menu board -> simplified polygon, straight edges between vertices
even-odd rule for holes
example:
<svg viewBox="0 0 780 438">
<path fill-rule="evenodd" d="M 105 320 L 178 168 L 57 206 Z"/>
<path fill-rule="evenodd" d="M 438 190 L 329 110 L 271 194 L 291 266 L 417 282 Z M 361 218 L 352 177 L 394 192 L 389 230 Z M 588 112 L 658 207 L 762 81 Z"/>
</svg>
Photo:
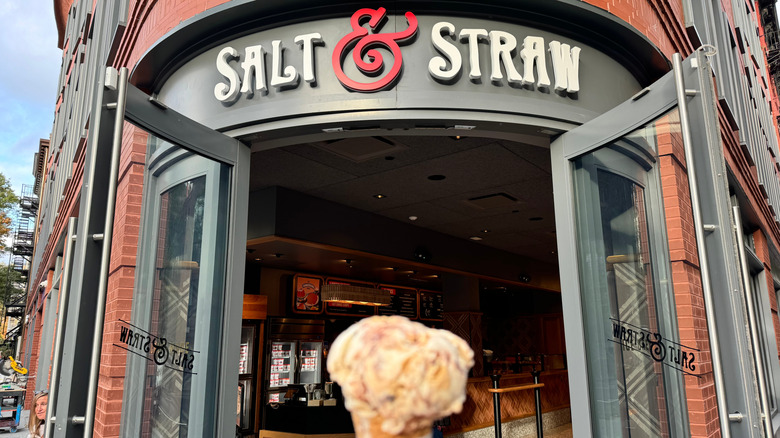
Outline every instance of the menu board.
<svg viewBox="0 0 780 438">
<path fill-rule="evenodd" d="M 380 289 L 388 291 L 391 295 L 391 305 L 378 307 L 376 312 L 380 315 L 401 315 L 413 320 L 418 318 L 418 294 L 417 290 L 400 287 L 384 285 L 380 285 Z"/>
<path fill-rule="evenodd" d="M 327 302 L 325 312 L 330 315 L 340 315 L 363 316 L 373 316 L 375 313 L 374 306 L 352 304 L 346 303 L 335 303 Z"/>
<path fill-rule="evenodd" d="M 293 311 L 297 313 L 314 313 L 318 314 L 322 312 L 322 302 L 320 298 L 320 287 L 322 283 L 322 279 L 318 277 L 295 275 L 293 282 L 294 287 L 293 294 Z"/>
<path fill-rule="evenodd" d="M 367 316 L 371 316 L 375 314 L 375 306 L 344 303 L 326 302 L 325 305 L 325 313 L 331 315 Z M 373 288 L 374 284 L 340 279 L 327 279 L 326 284 L 341 284 Z"/>
<path fill-rule="evenodd" d="M 420 304 L 420 320 L 426 320 L 441 321 L 443 318 L 443 295 L 439 292 L 420 290 L 419 294 Z"/>
</svg>

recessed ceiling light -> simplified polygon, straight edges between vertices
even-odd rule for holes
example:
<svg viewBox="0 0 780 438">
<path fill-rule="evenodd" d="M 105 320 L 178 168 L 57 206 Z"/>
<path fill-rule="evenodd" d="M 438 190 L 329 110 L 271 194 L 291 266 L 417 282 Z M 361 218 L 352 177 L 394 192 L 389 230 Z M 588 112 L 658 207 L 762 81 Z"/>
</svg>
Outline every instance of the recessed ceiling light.
<svg viewBox="0 0 780 438">
<path fill-rule="evenodd" d="M 416 216 L 413 215 L 408 217 L 408 219 L 411 221 L 415 221 L 419 218 Z"/>
<path fill-rule="evenodd" d="M 541 221 L 544 219 L 541 217 L 533 217 L 529 218 L 529 221 Z"/>
<path fill-rule="evenodd" d="M 256 261 L 262 261 L 262 258 L 255 258 Z"/>
<path fill-rule="evenodd" d="M 376 198 L 377 199 L 382 199 L 386 197 L 386 195 L 382 194 L 376 194 L 372 196 Z"/>
<path fill-rule="evenodd" d="M 472 236 L 468 239 L 475 241 L 479 241 L 483 240 L 482 237 L 476 236 Z"/>
<path fill-rule="evenodd" d="M 482 229 L 481 232 L 484 233 L 488 233 L 491 231 L 488 229 Z"/>
<path fill-rule="evenodd" d="M 445 175 L 435 174 L 436 175 L 431 175 L 427 177 L 429 180 L 434 181 L 440 181 L 446 179 L 446 177 Z"/>
</svg>

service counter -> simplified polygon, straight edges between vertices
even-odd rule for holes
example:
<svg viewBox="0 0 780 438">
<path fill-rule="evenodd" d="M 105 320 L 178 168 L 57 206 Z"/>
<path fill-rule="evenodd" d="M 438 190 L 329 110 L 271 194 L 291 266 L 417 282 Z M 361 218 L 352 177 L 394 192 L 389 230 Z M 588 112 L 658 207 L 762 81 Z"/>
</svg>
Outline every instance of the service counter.
<svg viewBox="0 0 780 438">
<path fill-rule="evenodd" d="M 477 377 L 468 379 L 467 388 L 467 399 L 460 414 L 451 415 L 450 424 L 446 429 L 445 434 L 468 431 L 493 426 L 494 422 L 493 409 L 493 394 L 488 390 L 493 388 L 490 377 Z M 570 407 L 568 374 L 567 370 L 542 371 L 538 382 L 545 384 L 541 391 L 542 413 L 551 412 Z M 535 411 L 534 391 L 515 391 L 501 393 L 501 412 L 502 422 L 507 422 L 534 416 Z M 500 387 L 508 387 L 533 384 L 533 377 L 530 373 L 508 374 L 502 375 L 500 381 Z"/>
<path fill-rule="evenodd" d="M 313 406 L 280 404 L 273 408 L 267 405 L 265 429 L 260 431 L 259 438 L 353 438 L 354 434 L 350 415 L 341 403 L 337 406 Z M 492 380 L 488 377 L 477 377 L 468 379 L 467 388 L 467 397 L 461 413 L 450 416 L 450 423 L 445 429 L 445 435 L 494 426 L 493 407 Z M 545 385 L 541 389 L 542 413 L 553 412 L 570 407 L 568 374 L 567 370 L 542 371 L 539 381 Z M 501 403 L 502 423 L 535 416 L 534 391 L 528 391 L 510 391 L 501 393 Z M 500 388 L 534 384 L 531 373 L 503 374 L 500 380 Z"/>
<path fill-rule="evenodd" d="M 266 415 L 264 427 L 266 432 L 277 431 L 302 435 L 316 435 L 321 438 L 332 436 L 327 434 L 353 434 L 354 430 L 352 424 L 350 413 L 344 407 L 341 402 L 336 406 L 310 406 L 294 404 L 279 404 L 266 406 Z"/>
</svg>

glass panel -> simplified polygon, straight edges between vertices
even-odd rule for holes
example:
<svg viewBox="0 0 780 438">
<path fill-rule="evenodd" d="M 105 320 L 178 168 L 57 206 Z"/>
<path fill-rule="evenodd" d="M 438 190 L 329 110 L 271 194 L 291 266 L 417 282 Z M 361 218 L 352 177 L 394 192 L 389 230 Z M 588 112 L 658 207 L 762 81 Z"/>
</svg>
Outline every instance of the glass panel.
<svg viewBox="0 0 780 438">
<path fill-rule="evenodd" d="M 662 135 L 668 135 L 671 117 L 667 116 L 660 121 L 644 127 L 604 147 L 573 160 L 581 288 L 594 436 L 627 437 L 655 437 L 682 436 L 681 419 L 685 418 L 682 402 L 684 365 L 682 361 L 665 360 L 668 351 L 663 345 L 679 345 L 673 296 L 668 277 L 669 262 L 666 250 L 660 187 L 654 177 L 652 156 Z"/>
<path fill-rule="evenodd" d="M 156 272 L 158 273 L 153 290 L 153 322 L 151 332 L 162 338 L 171 341 L 171 345 L 189 352 L 189 346 L 194 345 L 195 323 L 197 319 L 201 256 L 206 177 L 199 177 L 180 183 L 163 193 L 160 199 L 160 208 Z M 147 388 L 144 395 L 157 408 L 144 411 L 142 422 L 146 427 L 143 434 L 150 437 L 152 431 L 165 430 L 159 436 L 179 436 L 179 431 L 186 432 L 189 421 L 189 403 L 191 395 L 192 374 L 181 370 L 157 367 L 146 374 L 155 381 L 152 388 Z"/>
<path fill-rule="evenodd" d="M 283 341 L 271 341 L 270 346 L 271 354 L 268 379 L 269 384 L 269 388 L 276 388 L 285 387 L 290 384 L 294 384 L 299 383 L 294 378 L 296 366 L 295 359 L 296 344 L 292 341 L 287 342 Z"/>
<path fill-rule="evenodd" d="M 227 232 L 230 167 L 198 155 L 149 135 L 147 145 L 147 167 L 144 185 L 143 212 L 132 316 L 132 322 L 123 323 L 122 331 L 126 336 L 129 355 L 126 375 L 122 427 L 123 436 L 161 437 L 214 436 L 216 425 L 217 401 L 213 395 L 217 393 L 220 356 L 227 242 Z M 142 336 L 142 342 L 133 341 L 136 336 Z"/>
<path fill-rule="evenodd" d="M 760 347 L 760 357 L 756 357 L 757 360 L 763 360 L 762 364 L 764 383 L 771 415 L 777 411 L 777 403 L 774 388 L 775 388 L 774 377 L 772 373 L 772 364 L 770 351 L 768 343 L 768 334 L 764 327 L 772 327 L 765 321 L 766 309 L 770 307 L 763 304 L 761 297 L 765 290 L 761 285 L 765 275 L 765 271 L 760 271 L 756 274 L 751 276 L 750 282 L 751 288 L 750 293 L 757 320 L 752 322 L 757 328 L 758 340 Z"/>
<path fill-rule="evenodd" d="M 237 405 L 238 412 L 237 425 L 244 430 L 251 429 L 251 415 L 253 395 L 251 379 L 240 379 L 238 387 L 238 407 Z"/>
<path fill-rule="evenodd" d="M 253 356 L 254 354 L 253 349 L 255 333 L 255 328 L 252 326 L 243 326 L 242 328 L 240 348 L 239 367 L 239 374 L 249 374 L 253 373 Z"/>
<path fill-rule="evenodd" d="M 321 365 L 322 342 L 301 342 L 300 347 L 300 357 L 299 361 L 300 365 L 300 377 L 299 382 L 303 384 L 309 383 L 312 384 L 317 384 L 321 383 L 321 376 L 322 374 Z"/>
</svg>

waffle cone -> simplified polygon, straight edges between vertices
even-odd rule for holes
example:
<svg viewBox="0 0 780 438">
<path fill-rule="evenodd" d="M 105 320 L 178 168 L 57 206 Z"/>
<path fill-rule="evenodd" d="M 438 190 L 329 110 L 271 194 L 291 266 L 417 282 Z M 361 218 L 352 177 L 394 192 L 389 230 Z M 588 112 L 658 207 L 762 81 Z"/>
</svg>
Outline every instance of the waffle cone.
<svg viewBox="0 0 780 438">
<path fill-rule="evenodd" d="M 381 429 L 382 419 L 376 416 L 372 417 L 364 417 L 352 414 L 352 419 L 356 438 L 432 438 L 432 426 L 426 427 L 412 431 L 405 432 L 398 434 L 389 434 Z"/>
</svg>

